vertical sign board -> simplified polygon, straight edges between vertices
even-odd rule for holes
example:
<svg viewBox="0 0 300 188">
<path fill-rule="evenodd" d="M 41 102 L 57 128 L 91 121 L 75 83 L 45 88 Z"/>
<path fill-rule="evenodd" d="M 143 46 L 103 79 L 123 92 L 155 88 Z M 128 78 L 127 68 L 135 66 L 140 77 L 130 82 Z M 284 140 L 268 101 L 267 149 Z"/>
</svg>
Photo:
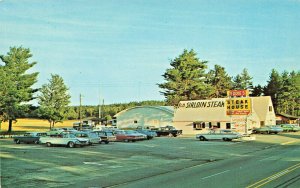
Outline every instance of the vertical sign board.
<svg viewBox="0 0 300 188">
<path fill-rule="evenodd" d="M 230 98 L 226 100 L 226 114 L 229 115 L 249 115 L 251 112 L 251 99 L 249 98 Z"/>
</svg>

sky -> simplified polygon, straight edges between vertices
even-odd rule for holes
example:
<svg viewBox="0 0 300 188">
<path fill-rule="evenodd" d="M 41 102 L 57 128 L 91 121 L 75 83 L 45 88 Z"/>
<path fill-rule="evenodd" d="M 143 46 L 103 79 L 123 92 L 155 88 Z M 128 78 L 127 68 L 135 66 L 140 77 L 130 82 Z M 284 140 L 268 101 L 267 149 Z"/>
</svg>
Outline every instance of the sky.
<svg viewBox="0 0 300 188">
<path fill-rule="evenodd" d="M 105 104 L 122 103 L 133 101 L 156 100 L 165 100 L 157 84 L 164 82 L 163 75 L 167 68 L 171 68 L 170 64 L 171 60 L 177 57 L 186 49 L 195 49 L 198 59 L 208 61 L 208 70 L 213 68 L 215 64 L 222 65 L 230 76 L 237 76 L 245 67 L 253 78 L 253 84 L 266 85 L 272 69 L 279 71 L 300 71 L 300 0 L 162 0 L 42 0 L 0 0 L 0 54 L 5 55 L 12 46 L 22 46 L 30 49 L 33 56 L 29 62 L 38 62 L 30 71 L 39 73 L 38 82 L 34 87 L 40 87 L 48 82 L 52 74 L 57 74 L 61 76 L 68 87 L 71 98 L 71 105 L 79 105 L 79 95 L 82 94 L 82 105 L 97 105 L 104 99 Z"/>
</svg>

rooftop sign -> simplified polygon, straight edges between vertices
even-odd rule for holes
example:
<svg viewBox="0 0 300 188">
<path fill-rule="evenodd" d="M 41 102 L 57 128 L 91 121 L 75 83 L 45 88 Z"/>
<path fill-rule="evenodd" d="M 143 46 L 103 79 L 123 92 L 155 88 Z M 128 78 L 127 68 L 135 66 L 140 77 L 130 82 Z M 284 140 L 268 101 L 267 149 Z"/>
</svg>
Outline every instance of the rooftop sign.
<svg viewBox="0 0 300 188">
<path fill-rule="evenodd" d="M 225 106 L 224 101 L 208 100 L 204 100 L 200 101 L 194 101 L 180 102 L 176 108 L 217 108 L 219 107 L 224 108 Z"/>
<path fill-rule="evenodd" d="M 231 90 L 227 91 L 227 93 L 228 97 L 248 97 L 249 95 L 249 91 L 247 90 Z"/>
</svg>

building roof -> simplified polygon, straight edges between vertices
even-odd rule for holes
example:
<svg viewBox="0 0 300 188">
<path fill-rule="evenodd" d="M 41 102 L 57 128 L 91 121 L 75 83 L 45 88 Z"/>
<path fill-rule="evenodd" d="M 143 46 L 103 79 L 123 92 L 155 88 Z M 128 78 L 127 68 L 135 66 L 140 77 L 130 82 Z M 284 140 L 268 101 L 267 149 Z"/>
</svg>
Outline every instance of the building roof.
<svg viewBox="0 0 300 188">
<path fill-rule="evenodd" d="M 126 112 L 134 109 L 143 108 L 151 108 L 156 109 L 167 112 L 168 113 L 172 115 L 174 114 L 174 107 L 172 106 L 138 106 L 130 108 L 129 108 L 122 111 L 114 115 L 114 117 L 117 117 L 122 114 Z"/>
<path fill-rule="evenodd" d="M 284 118 L 288 118 L 294 120 L 299 119 L 300 117 L 295 116 L 284 113 L 278 113 L 275 115 L 286 117 Z"/>
<path fill-rule="evenodd" d="M 265 118 L 267 115 L 269 111 L 268 107 L 271 105 L 272 107 L 272 103 L 271 98 L 270 96 L 261 96 L 259 97 L 250 97 L 252 100 L 253 110 L 255 111 L 259 118 L 261 120 L 265 119 Z M 273 108 L 272 110 L 274 110 Z"/>
</svg>

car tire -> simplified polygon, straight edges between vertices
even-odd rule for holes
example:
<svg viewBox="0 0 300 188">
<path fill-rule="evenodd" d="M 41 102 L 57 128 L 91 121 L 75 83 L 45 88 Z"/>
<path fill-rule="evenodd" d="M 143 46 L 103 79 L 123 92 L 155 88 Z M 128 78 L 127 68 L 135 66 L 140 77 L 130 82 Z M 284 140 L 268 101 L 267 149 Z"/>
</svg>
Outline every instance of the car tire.
<svg viewBox="0 0 300 188">
<path fill-rule="evenodd" d="M 33 142 L 36 144 L 39 144 L 39 141 L 37 140 Z"/>
<path fill-rule="evenodd" d="M 106 141 L 105 144 L 108 144 L 109 142 L 110 141 Z"/>
<path fill-rule="evenodd" d="M 201 136 L 199 138 L 200 141 L 205 141 L 206 140 L 205 137 Z"/>
<path fill-rule="evenodd" d="M 53 145 L 49 142 L 46 143 L 47 147 L 51 147 Z"/>
<path fill-rule="evenodd" d="M 68 143 L 68 147 L 70 148 L 74 148 L 75 146 L 74 141 L 73 143 L 72 141 Z"/>
<path fill-rule="evenodd" d="M 19 139 L 15 140 L 16 145 L 17 144 L 20 144 L 21 143 Z"/>
</svg>

